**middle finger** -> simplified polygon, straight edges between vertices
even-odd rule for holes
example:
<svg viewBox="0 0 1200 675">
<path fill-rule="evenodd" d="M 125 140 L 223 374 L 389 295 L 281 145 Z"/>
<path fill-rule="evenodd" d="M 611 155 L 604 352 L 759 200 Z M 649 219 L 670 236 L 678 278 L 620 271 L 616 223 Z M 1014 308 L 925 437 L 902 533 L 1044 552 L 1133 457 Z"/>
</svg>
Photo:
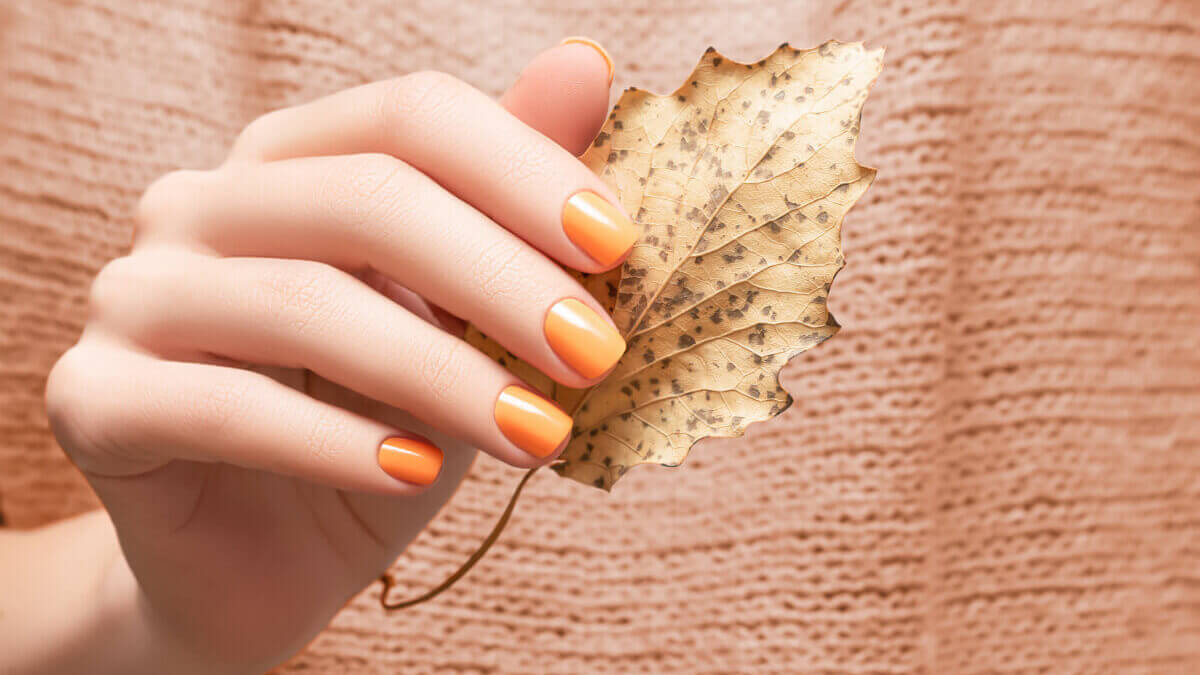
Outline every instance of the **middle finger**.
<svg viewBox="0 0 1200 675">
<path fill-rule="evenodd" d="M 385 154 L 351 156 L 304 158 L 257 165 L 243 165 L 215 171 L 176 174 L 151 187 L 143 201 L 143 219 L 155 223 L 139 234 L 139 240 L 164 239 L 226 257 L 267 257 L 315 260 L 348 270 L 374 269 L 455 315 L 467 319 L 504 346 L 556 380 L 570 387 L 588 386 L 615 366 L 626 345 L 597 301 L 567 273 L 528 244 L 411 167 Z"/>
</svg>

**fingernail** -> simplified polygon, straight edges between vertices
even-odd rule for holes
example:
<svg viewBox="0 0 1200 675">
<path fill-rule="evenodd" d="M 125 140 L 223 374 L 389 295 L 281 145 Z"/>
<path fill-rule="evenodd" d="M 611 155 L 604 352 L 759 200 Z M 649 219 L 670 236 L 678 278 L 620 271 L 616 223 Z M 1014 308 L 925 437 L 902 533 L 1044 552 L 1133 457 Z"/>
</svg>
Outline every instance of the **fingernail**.
<svg viewBox="0 0 1200 675">
<path fill-rule="evenodd" d="M 586 378 L 595 378 L 606 372 L 615 365 L 625 351 L 626 343 L 613 326 L 585 304 L 575 299 L 565 299 L 555 304 L 547 314 L 544 324 L 544 331 L 549 345 L 567 364 Z"/>
<path fill-rule="evenodd" d="M 502 432 L 510 441 L 527 452 L 540 458 L 546 457 L 554 453 L 566 438 L 572 428 L 572 419 L 558 407 L 540 396 L 522 387 L 510 386 L 502 391 L 496 403 L 494 415 L 496 423 Z"/>
<path fill-rule="evenodd" d="M 582 36 L 572 36 L 564 39 L 560 44 L 570 44 L 574 43 L 586 45 L 591 47 L 598 51 L 605 61 L 608 68 L 608 84 L 611 85 L 615 74 L 615 64 L 613 60 L 606 50 L 597 42 L 589 38 Z"/>
<path fill-rule="evenodd" d="M 381 469 L 393 478 L 422 486 L 432 484 L 438 476 L 443 460 L 443 453 L 435 446 L 425 441 L 413 438 L 391 437 L 382 442 L 378 451 L 377 460 Z"/>
<path fill-rule="evenodd" d="M 619 209 L 593 192 L 584 189 L 570 197 L 565 204 L 562 216 L 564 230 L 569 239 L 602 265 L 611 266 L 619 260 L 631 249 L 638 236 L 638 229 Z"/>
</svg>

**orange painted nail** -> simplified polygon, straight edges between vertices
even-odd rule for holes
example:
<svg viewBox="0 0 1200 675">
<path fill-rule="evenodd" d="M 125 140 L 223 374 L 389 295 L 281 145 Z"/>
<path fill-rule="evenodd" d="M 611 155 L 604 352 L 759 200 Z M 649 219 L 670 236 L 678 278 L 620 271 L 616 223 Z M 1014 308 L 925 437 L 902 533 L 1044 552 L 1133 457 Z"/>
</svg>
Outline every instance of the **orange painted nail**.
<svg viewBox="0 0 1200 675">
<path fill-rule="evenodd" d="M 544 331 L 549 345 L 565 362 L 584 377 L 593 378 L 606 372 L 615 365 L 625 351 L 626 345 L 621 336 L 613 326 L 585 304 L 575 299 L 565 299 L 555 304 L 547 314 L 544 324 Z"/>
<path fill-rule="evenodd" d="M 589 38 L 582 36 L 572 36 L 564 39 L 560 44 L 581 44 L 589 46 L 595 49 L 604 59 L 608 68 L 608 82 L 611 86 L 615 73 L 615 63 L 607 51 L 597 42 Z"/>
<path fill-rule="evenodd" d="M 523 450 L 540 458 L 553 454 L 567 437 L 572 427 L 572 418 L 549 401 L 527 389 L 516 386 L 509 386 L 502 391 L 495 405 L 494 417 L 499 428 L 508 439 Z"/>
<path fill-rule="evenodd" d="M 391 437 L 381 443 L 376 460 L 383 471 L 395 479 L 423 486 L 432 484 L 438 476 L 443 462 L 443 452 L 429 442 L 413 438 Z"/>
<path fill-rule="evenodd" d="M 638 239 L 638 229 L 619 209 L 593 192 L 586 190 L 576 193 L 567 200 L 562 215 L 564 231 L 569 239 L 602 265 L 611 266 L 623 257 Z"/>
</svg>

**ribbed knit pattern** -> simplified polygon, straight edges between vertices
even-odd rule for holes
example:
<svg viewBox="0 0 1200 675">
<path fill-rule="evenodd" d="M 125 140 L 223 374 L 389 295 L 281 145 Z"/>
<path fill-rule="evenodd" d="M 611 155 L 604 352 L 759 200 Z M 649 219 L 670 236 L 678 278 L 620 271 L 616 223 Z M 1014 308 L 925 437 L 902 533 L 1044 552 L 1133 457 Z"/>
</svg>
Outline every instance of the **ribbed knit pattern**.
<svg viewBox="0 0 1200 675">
<path fill-rule="evenodd" d="M 55 446 L 42 411 L 43 378 L 85 322 L 88 280 L 129 243 L 131 206 L 150 180 L 172 168 L 213 166 L 245 123 L 262 112 L 405 71 L 440 68 L 498 95 L 532 55 L 566 35 L 588 34 L 608 46 L 618 65 L 616 84 L 673 90 L 710 43 L 737 60 L 756 60 L 783 40 L 805 48 L 832 37 L 888 47 L 884 72 L 866 106 L 858 155 L 880 175 L 843 226 L 847 264 L 829 298 L 843 332 L 790 364 L 784 379 L 797 401 L 786 414 L 738 439 L 701 445 L 679 469 L 636 468 L 608 495 L 544 472 L 535 477 L 501 542 L 467 579 L 432 604 L 384 615 L 371 587 L 282 672 L 647 673 L 1200 673 L 1200 5 L 1188 0 L 773 2 L 664 0 L 375 2 L 180 0 L 160 2 L 9 0 L 0 6 L 0 504 L 11 525 L 32 526 L 95 506 L 85 484 Z M 396 564 L 400 579 L 448 574 L 478 545 L 521 474 L 484 457 L 452 503 Z"/>
</svg>

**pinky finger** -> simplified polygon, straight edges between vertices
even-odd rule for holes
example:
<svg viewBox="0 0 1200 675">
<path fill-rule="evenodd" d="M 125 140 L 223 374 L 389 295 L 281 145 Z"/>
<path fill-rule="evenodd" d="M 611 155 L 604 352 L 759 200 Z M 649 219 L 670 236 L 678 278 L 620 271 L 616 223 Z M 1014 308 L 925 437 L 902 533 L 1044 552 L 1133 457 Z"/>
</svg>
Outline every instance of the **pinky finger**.
<svg viewBox="0 0 1200 675">
<path fill-rule="evenodd" d="M 58 363 L 47 387 L 66 393 L 48 396 L 51 420 L 62 438 L 80 440 L 66 443 L 68 452 L 83 471 L 111 477 L 143 473 L 175 460 L 223 463 L 295 477 L 341 489 L 397 496 L 417 494 L 437 479 L 444 459 L 441 451 L 429 441 L 315 399 L 259 373 L 232 367 L 160 360 L 146 355 L 92 346 L 77 346 Z"/>
</svg>

